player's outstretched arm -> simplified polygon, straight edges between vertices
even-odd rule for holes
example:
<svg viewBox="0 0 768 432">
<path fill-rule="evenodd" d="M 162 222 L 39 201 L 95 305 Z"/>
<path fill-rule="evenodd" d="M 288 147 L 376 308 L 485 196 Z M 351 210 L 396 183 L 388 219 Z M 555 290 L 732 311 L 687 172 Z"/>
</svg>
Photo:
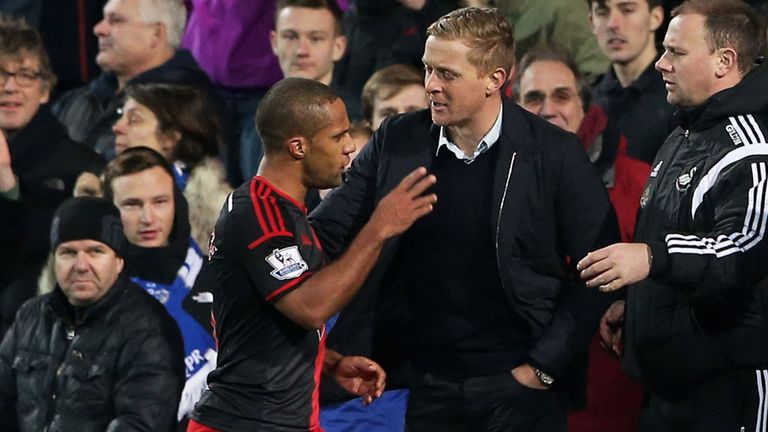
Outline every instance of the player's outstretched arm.
<svg viewBox="0 0 768 432">
<path fill-rule="evenodd" d="M 364 281 L 378 258 L 385 241 L 406 231 L 416 220 L 432 211 L 433 205 L 437 200 L 436 195 L 424 192 L 436 182 L 434 175 L 428 175 L 425 168 L 420 167 L 405 177 L 400 184 L 380 201 L 370 219 L 340 258 L 310 277 L 294 290 L 284 296 L 275 303 L 276 308 L 295 322 L 308 329 L 319 329 L 327 319 L 342 308 L 352 298 Z"/>
</svg>

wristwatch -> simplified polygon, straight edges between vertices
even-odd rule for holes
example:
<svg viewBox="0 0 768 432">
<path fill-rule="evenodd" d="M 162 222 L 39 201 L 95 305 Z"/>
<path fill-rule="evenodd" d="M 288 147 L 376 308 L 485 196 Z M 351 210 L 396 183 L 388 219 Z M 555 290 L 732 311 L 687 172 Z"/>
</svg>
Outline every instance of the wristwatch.
<svg viewBox="0 0 768 432">
<path fill-rule="evenodd" d="M 551 387 L 554 383 L 555 381 L 553 377 L 539 369 L 533 366 L 533 370 L 537 378 L 541 383 L 542 384 L 547 387 Z"/>
</svg>

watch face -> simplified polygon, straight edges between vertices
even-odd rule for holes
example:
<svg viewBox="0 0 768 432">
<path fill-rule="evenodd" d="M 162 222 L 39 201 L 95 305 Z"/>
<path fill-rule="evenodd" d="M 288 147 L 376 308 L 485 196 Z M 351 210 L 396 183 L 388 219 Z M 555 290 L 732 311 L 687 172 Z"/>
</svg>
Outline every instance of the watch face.
<svg viewBox="0 0 768 432">
<path fill-rule="evenodd" d="M 554 379 L 549 375 L 545 373 L 538 369 L 534 369 L 535 373 L 537 377 L 542 383 L 543 384 L 549 386 L 553 384 L 554 383 Z"/>
</svg>

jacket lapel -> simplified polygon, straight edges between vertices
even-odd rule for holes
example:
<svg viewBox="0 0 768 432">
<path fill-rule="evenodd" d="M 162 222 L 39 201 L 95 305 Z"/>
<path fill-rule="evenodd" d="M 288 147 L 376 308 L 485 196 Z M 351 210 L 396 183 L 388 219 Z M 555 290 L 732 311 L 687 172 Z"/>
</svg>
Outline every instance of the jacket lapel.
<svg viewBox="0 0 768 432">
<path fill-rule="evenodd" d="M 421 166 L 425 167 L 429 170 L 434 160 L 439 134 L 439 127 L 430 122 L 428 126 L 424 126 L 424 130 L 419 129 L 414 131 L 408 136 L 403 136 L 401 139 L 405 141 L 404 145 L 400 145 L 397 151 L 393 152 L 389 161 L 390 166 L 383 170 L 387 175 L 383 183 L 383 187 L 378 188 L 379 194 L 377 198 L 377 202 L 398 185 L 403 178 L 417 168 Z"/>
</svg>

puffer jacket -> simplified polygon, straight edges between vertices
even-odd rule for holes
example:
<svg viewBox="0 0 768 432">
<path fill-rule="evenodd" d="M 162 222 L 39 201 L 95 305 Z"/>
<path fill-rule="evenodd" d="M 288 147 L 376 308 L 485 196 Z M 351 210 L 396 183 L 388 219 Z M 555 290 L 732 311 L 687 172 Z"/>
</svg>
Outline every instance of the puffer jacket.
<svg viewBox="0 0 768 432">
<path fill-rule="evenodd" d="M 673 132 L 659 151 L 641 199 L 641 210 L 635 241 L 650 244 L 653 256 L 650 277 L 628 290 L 625 332 L 625 367 L 629 373 L 643 380 L 658 395 L 668 398 L 682 397 L 707 379 L 732 369 L 766 369 L 768 363 L 768 287 L 765 282 L 768 272 L 768 242 L 765 237 L 768 217 L 768 99 L 764 95 L 768 84 L 768 65 L 764 64 L 749 74 L 736 86 L 715 94 L 701 106 L 679 112 L 681 126 Z"/>
<path fill-rule="evenodd" d="M 177 326 L 161 305 L 143 290 L 121 277 L 99 302 L 83 310 L 71 307 L 59 286 L 50 294 L 31 299 L 22 306 L 13 325 L 0 346 L 0 430 L 34 432 L 171 431 L 175 423 L 176 411 L 184 379 L 184 369 L 181 339 Z"/>
</svg>

